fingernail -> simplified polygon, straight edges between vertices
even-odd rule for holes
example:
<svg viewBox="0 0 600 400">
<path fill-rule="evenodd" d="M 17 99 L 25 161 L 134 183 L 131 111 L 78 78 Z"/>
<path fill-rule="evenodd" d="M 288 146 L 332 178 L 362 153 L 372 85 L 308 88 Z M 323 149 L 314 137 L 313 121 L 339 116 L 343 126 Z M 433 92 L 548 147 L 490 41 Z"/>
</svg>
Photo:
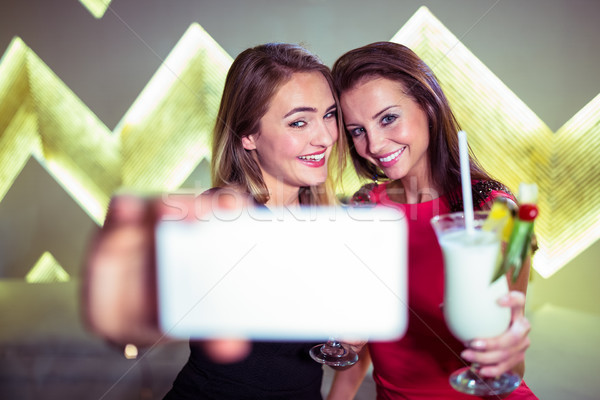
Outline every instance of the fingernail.
<svg viewBox="0 0 600 400">
<path fill-rule="evenodd" d="M 472 357 L 472 352 L 468 350 L 464 350 L 460 355 L 463 359 L 467 361 L 471 361 Z"/>
<path fill-rule="evenodd" d="M 474 340 L 470 342 L 469 347 L 474 348 L 472 349 L 483 350 L 485 347 L 485 342 L 482 340 Z"/>
<path fill-rule="evenodd" d="M 498 298 L 497 303 L 500 305 L 502 305 L 509 301 L 510 298 L 509 294 L 506 294 Z"/>
</svg>

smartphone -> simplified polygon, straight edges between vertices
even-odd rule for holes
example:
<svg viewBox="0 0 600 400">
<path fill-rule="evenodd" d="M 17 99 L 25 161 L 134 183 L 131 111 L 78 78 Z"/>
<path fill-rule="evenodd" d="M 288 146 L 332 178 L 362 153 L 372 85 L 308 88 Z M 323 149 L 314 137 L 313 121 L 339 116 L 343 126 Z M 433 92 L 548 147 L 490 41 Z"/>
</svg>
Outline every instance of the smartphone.
<svg viewBox="0 0 600 400">
<path fill-rule="evenodd" d="M 284 208 L 272 210 L 265 208 L 214 211 L 198 221 L 160 221 L 156 229 L 156 251 L 159 324 L 163 332 L 171 337 L 199 339 L 221 337 L 240 337 L 256 340 L 322 340 L 333 337 L 361 340 L 393 340 L 402 337 L 407 327 L 407 227 L 404 214 L 396 209 L 385 207 L 311 207 L 293 209 Z"/>
</svg>

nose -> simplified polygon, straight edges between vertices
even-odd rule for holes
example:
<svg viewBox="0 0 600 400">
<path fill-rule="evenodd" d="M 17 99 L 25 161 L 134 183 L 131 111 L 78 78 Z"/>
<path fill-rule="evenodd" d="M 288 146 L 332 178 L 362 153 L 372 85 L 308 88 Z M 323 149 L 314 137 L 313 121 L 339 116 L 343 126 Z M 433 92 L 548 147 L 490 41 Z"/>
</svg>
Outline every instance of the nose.
<svg viewBox="0 0 600 400">
<path fill-rule="evenodd" d="M 338 128 L 337 123 L 333 123 L 325 121 L 322 121 L 316 128 L 310 143 L 315 146 L 326 147 L 332 146 L 337 139 L 338 135 Z"/>
<path fill-rule="evenodd" d="M 377 130 L 369 129 L 367 132 L 368 149 L 371 155 L 375 155 L 379 154 L 384 147 L 385 142 L 385 138 L 383 134 Z"/>
</svg>

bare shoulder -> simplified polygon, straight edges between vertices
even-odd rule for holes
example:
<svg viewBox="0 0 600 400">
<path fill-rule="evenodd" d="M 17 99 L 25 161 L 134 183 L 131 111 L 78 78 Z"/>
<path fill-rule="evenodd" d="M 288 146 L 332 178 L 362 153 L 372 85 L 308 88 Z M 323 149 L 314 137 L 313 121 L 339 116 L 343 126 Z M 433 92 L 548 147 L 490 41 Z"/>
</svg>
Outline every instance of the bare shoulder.
<svg viewBox="0 0 600 400">
<path fill-rule="evenodd" d="M 165 193 L 154 201 L 157 212 L 159 218 L 168 216 L 169 220 L 192 220 L 200 218 L 214 210 L 219 209 L 233 209 L 246 207 L 251 203 L 252 199 L 245 193 L 233 187 L 217 187 L 201 192 L 194 190 L 187 190 L 183 189 L 175 192 Z"/>
<path fill-rule="evenodd" d="M 211 208 L 232 209 L 248 207 L 249 205 L 253 204 L 253 199 L 244 189 L 234 186 L 227 186 L 223 187 L 218 187 L 212 188 L 202 193 L 200 197 L 202 204 Z"/>
</svg>

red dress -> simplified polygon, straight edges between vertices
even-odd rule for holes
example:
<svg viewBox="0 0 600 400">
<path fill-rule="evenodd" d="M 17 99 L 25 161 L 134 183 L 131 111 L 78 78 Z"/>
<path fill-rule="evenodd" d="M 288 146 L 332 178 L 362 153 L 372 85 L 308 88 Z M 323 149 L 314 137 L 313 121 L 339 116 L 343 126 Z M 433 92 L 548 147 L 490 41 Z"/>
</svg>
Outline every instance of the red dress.
<svg viewBox="0 0 600 400">
<path fill-rule="evenodd" d="M 444 275 L 442 254 L 429 220 L 434 216 L 450 212 L 451 208 L 446 197 L 441 197 L 428 202 L 413 204 L 399 204 L 388 199 L 385 183 L 373 188 L 369 194 L 370 200 L 382 205 L 397 207 L 406 214 L 409 231 L 409 252 L 408 256 L 409 274 L 409 322 L 407 332 L 401 340 L 393 342 L 380 342 L 368 343 L 374 369 L 373 377 L 377 385 L 377 399 L 457 399 L 474 400 L 475 396 L 459 393 L 450 386 L 448 380 L 451 373 L 469 364 L 459 357 L 464 347 L 461 342 L 454 338 L 446 326 L 441 307 L 443 300 Z M 538 399 L 523 382 L 507 399 Z M 499 195 L 513 197 L 506 193 L 489 191 L 491 198 Z"/>
</svg>

